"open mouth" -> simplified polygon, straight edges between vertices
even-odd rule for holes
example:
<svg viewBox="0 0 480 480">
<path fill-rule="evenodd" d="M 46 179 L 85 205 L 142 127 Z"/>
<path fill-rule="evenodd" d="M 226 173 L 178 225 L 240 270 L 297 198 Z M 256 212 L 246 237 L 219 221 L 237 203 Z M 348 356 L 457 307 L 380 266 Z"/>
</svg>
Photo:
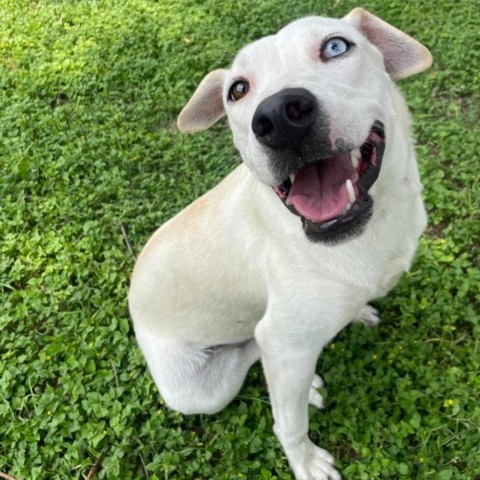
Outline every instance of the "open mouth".
<svg viewBox="0 0 480 480">
<path fill-rule="evenodd" d="M 274 187 L 275 192 L 291 212 L 301 217 L 303 226 L 308 238 L 314 241 L 324 241 L 331 242 L 340 240 L 359 232 L 371 216 L 373 202 L 368 192 L 378 177 L 385 148 L 385 140 L 384 125 L 377 121 L 373 125 L 365 142 L 359 147 L 330 158 L 308 163 L 288 176 L 282 183 Z"/>
</svg>

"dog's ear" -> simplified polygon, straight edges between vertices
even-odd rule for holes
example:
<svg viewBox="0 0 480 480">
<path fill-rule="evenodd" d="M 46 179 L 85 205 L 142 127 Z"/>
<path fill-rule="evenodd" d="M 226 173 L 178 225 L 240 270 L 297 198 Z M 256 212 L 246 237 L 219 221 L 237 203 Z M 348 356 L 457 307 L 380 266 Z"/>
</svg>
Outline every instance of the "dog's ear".
<svg viewBox="0 0 480 480">
<path fill-rule="evenodd" d="M 225 114 L 223 103 L 223 85 L 227 70 L 222 69 L 218 69 L 211 72 L 204 77 L 191 98 L 180 114 L 177 120 L 177 125 L 181 132 L 186 132 L 190 133 L 202 131 L 210 127 Z"/>
<path fill-rule="evenodd" d="M 416 40 L 374 15 L 359 7 L 351 11 L 344 19 L 363 33 L 371 43 L 377 47 L 383 55 L 386 70 L 394 80 L 402 79 L 421 72 L 429 68 L 432 63 L 432 57 L 428 49 Z"/>
</svg>

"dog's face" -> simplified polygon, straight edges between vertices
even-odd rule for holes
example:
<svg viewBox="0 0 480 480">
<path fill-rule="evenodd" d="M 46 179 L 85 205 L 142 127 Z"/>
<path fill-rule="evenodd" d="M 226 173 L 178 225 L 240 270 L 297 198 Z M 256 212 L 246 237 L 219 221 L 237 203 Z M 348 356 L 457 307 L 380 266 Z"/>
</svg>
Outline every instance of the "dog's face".
<svg viewBox="0 0 480 480">
<path fill-rule="evenodd" d="M 247 47 L 239 53 L 225 79 L 224 86 L 225 109 L 229 119 L 235 143 L 245 162 L 258 178 L 272 187 L 291 212 L 301 217 L 305 233 L 311 240 L 337 241 L 360 231 L 371 216 L 372 200 L 368 192 L 378 176 L 384 149 L 384 130 L 385 118 L 394 109 L 389 105 L 388 86 L 389 79 L 385 74 L 382 55 L 353 27 L 340 21 L 312 17 L 299 20 L 287 26 L 273 37 L 264 38 Z"/>
<path fill-rule="evenodd" d="M 281 200 L 292 213 L 301 217 L 304 230 L 309 240 L 333 243 L 360 233 L 371 216 L 375 186 L 382 164 L 383 154 L 388 143 L 393 113 L 392 79 L 403 78 L 428 68 L 432 60 L 427 49 L 411 38 L 362 9 L 356 9 L 341 21 L 313 16 L 292 22 L 275 35 L 260 39 L 240 51 L 229 70 L 217 70 L 207 75 L 179 117 L 179 127 L 184 131 L 197 131 L 208 127 L 226 112 L 235 143 L 245 163 L 259 180 L 271 186 Z"/>
</svg>

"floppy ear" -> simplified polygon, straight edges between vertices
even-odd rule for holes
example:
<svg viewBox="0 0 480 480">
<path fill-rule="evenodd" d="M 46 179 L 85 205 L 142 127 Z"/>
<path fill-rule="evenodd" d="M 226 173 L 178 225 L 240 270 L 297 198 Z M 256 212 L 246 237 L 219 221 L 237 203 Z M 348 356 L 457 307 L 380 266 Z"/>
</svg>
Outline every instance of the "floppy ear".
<svg viewBox="0 0 480 480">
<path fill-rule="evenodd" d="M 432 57 L 428 49 L 416 40 L 362 8 L 358 7 L 351 11 L 344 19 L 363 33 L 371 43 L 377 47 L 383 55 L 386 70 L 394 80 L 402 79 L 421 72 L 429 68 L 432 63 Z"/>
<path fill-rule="evenodd" d="M 198 132 L 207 129 L 225 114 L 223 103 L 223 85 L 227 70 L 217 69 L 206 75 L 187 104 L 181 112 L 177 120 L 177 125 L 181 132 Z"/>
</svg>

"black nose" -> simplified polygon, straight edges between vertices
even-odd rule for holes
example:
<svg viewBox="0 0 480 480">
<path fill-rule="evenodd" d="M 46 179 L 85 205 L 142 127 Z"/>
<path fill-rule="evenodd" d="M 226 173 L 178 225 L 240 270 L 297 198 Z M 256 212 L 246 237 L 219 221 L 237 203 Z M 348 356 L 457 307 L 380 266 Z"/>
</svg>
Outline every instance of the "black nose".
<svg viewBox="0 0 480 480">
<path fill-rule="evenodd" d="M 262 101 L 258 106 L 252 120 L 252 129 L 258 141 L 263 144 L 274 149 L 286 148 L 292 150 L 300 150 L 301 142 L 310 132 L 317 116 L 319 108 L 316 98 L 307 90 L 303 88 L 288 88 L 274 94 Z"/>
</svg>

